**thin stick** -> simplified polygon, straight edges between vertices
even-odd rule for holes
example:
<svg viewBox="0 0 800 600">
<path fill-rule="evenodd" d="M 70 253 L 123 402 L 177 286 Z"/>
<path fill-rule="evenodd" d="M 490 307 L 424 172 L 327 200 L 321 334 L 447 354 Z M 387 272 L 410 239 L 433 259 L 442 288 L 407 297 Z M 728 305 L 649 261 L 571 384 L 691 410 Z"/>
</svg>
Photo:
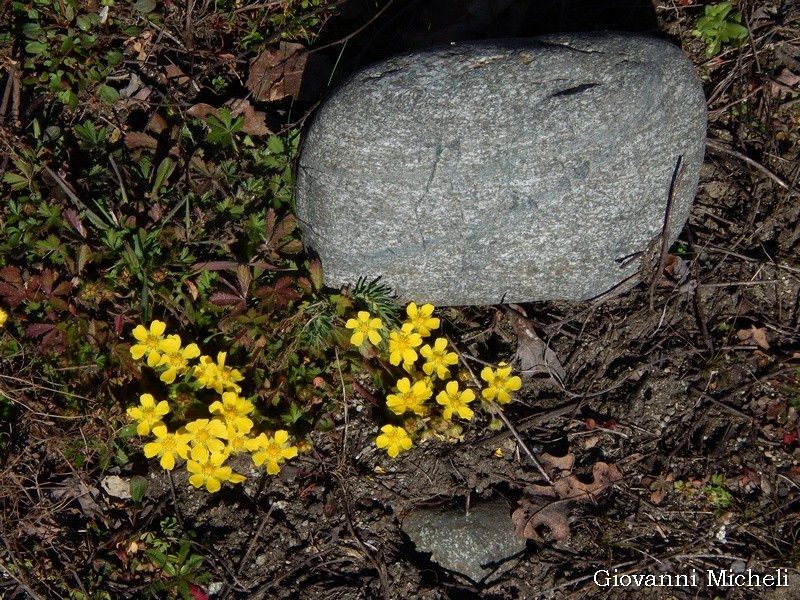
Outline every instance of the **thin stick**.
<svg viewBox="0 0 800 600">
<path fill-rule="evenodd" d="M 665 266 L 669 248 L 671 223 L 674 200 L 683 178 L 685 167 L 682 163 L 683 155 L 679 155 L 674 168 L 668 193 L 660 239 L 660 246 L 657 265 L 654 265 L 656 269 L 651 282 L 649 293 L 650 309 L 653 310 L 654 306 L 654 299 L 656 287 L 663 275 L 663 271 Z"/>
<path fill-rule="evenodd" d="M 790 186 L 778 176 L 759 163 L 743 154 L 725 146 L 712 138 L 706 138 L 706 146 L 713 152 L 719 155 L 728 155 L 744 162 L 762 173 L 786 190 L 790 190 Z"/>
<path fill-rule="evenodd" d="M 494 415 L 499 416 L 533 464 L 547 482 L 552 485 L 553 481 L 544 470 L 541 464 L 530 449 L 514 426 L 510 421 L 501 408 L 496 405 L 493 401 L 486 401 Z M 480 388 L 480 384 L 475 374 L 456 346 L 448 336 L 447 340 L 450 345 L 458 355 L 461 362 L 466 368 L 476 386 Z"/>
</svg>

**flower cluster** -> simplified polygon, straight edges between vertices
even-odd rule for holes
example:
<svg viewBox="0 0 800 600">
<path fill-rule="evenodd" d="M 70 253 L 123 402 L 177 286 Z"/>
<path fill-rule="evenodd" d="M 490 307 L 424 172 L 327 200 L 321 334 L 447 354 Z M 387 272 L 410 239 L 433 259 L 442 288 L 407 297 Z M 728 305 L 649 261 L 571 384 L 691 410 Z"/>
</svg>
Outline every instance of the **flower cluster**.
<svg viewBox="0 0 800 600">
<path fill-rule="evenodd" d="M 160 379 L 167 384 L 173 384 L 179 376 L 192 381 L 195 388 L 213 390 L 220 397 L 209 405 L 210 418 L 202 418 L 189 422 L 171 432 L 163 419 L 171 410 L 167 400 L 157 401 L 151 393 L 140 394 L 139 405 L 128 409 L 127 415 L 136 422 L 136 432 L 142 436 L 152 435 L 155 439 L 143 445 L 146 458 L 158 458 L 161 466 L 168 471 L 174 469 L 178 459 L 182 459 L 190 475 L 188 483 L 197 488 L 205 487 L 208 492 L 218 492 L 226 481 L 233 484 L 243 482 L 246 478 L 225 464 L 229 457 L 245 452 L 250 453 L 255 467 L 265 466 L 267 474 L 277 475 L 284 460 L 297 456 L 298 448 L 290 444 L 288 431 L 279 430 L 270 435 L 253 432 L 254 423 L 250 417 L 256 407 L 240 394 L 242 390 L 238 383 L 244 379 L 240 371 L 225 364 L 227 356 L 225 352 L 218 353 L 216 362 L 209 356 L 202 355 L 197 344 L 191 343 L 184 347 L 178 335 L 166 335 L 166 324 L 155 319 L 147 329 L 141 325 L 132 330 L 136 343 L 129 349 L 134 360 L 145 360 L 150 367 L 161 371 Z M 199 357 L 198 364 L 192 365 L 189 361 Z"/>
<path fill-rule="evenodd" d="M 391 365 L 402 369 L 404 374 L 398 378 L 392 391 L 387 397 L 386 406 L 393 415 L 404 418 L 404 426 L 388 424 L 383 426 L 375 441 L 378 448 L 384 449 L 392 459 L 413 446 L 412 433 L 430 434 L 457 439 L 461 437 L 462 427 L 452 421 L 456 418 L 470 421 L 475 413 L 469 404 L 477 399 L 473 389 L 460 387 L 459 380 L 452 378 L 451 369 L 458 365 L 459 357 L 449 346 L 446 337 L 438 337 L 430 343 L 425 342 L 440 325 L 440 319 L 433 316 L 434 306 L 430 304 L 419 306 L 411 302 L 406 308 L 406 318 L 400 327 L 386 333 L 386 329 L 381 319 L 374 317 L 367 311 L 362 311 L 346 322 L 346 328 L 353 330 L 350 342 L 359 347 L 367 343 L 384 350 Z M 480 394 L 485 401 L 505 404 L 511 401 L 510 393 L 521 389 L 521 379 L 511 375 L 511 367 L 501 362 L 497 369 L 485 367 L 480 376 L 487 384 Z"/>
</svg>

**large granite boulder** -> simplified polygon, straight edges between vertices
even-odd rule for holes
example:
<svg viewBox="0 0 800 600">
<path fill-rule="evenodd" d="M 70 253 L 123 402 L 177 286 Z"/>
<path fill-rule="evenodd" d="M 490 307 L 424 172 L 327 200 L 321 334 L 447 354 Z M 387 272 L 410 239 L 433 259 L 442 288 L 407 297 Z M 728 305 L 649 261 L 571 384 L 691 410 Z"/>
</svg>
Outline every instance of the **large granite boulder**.
<svg viewBox="0 0 800 600">
<path fill-rule="evenodd" d="M 296 198 L 306 246 L 319 254 L 328 286 L 352 284 L 360 277 L 381 277 L 404 299 L 443 305 L 487 304 L 555 299 L 583 300 L 602 294 L 635 273 L 641 264 L 636 258 L 662 230 L 670 188 L 675 187 L 668 238 L 676 238 L 687 219 L 695 193 L 704 152 L 706 105 L 700 81 L 680 49 L 661 39 L 626 34 L 562 34 L 530 39 L 461 43 L 395 57 L 360 71 L 330 96 L 318 112 L 306 136 L 298 168 Z M 680 158 L 680 178 L 671 185 Z"/>
</svg>

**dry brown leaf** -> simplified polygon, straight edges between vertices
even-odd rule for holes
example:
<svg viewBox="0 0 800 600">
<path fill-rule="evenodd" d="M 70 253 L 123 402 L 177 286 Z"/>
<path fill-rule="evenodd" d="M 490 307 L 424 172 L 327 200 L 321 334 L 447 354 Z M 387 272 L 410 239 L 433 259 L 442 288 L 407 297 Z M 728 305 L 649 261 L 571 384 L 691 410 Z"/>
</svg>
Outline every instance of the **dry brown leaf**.
<svg viewBox="0 0 800 600">
<path fill-rule="evenodd" d="M 269 102 L 281 100 L 290 96 L 300 101 L 308 101 L 314 99 L 325 89 L 332 67 L 328 59 L 315 53 L 311 53 L 300 44 L 285 42 L 281 42 L 277 50 L 266 50 L 251 61 L 246 87 L 254 92 L 256 100 Z"/>
<path fill-rule="evenodd" d="M 167 122 L 162 116 L 157 113 L 153 113 L 149 118 L 146 129 L 151 131 L 157 135 L 163 132 L 167 127 Z"/>
<path fill-rule="evenodd" d="M 769 350 L 770 346 L 767 337 L 765 328 L 758 328 L 754 325 L 751 325 L 750 329 L 744 329 L 737 331 L 737 338 L 742 342 L 755 344 L 765 350 Z"/>
<path fill-rule="evenodd" d="M 578 503 L 594 499 L 607 488 L 622 480 L 622 474 L 615 465 L 599 462 L 593 466 L 593 482 L 584 483 L 574 475 L 565 476 L 555 482 L 552 486 L 536 485 L 530 486 L 527 490 L 529 494 L 520 501 L 520 507 L 516 509 L 512 515 L 512 519 L 517 535 L 540 542 L 545 541 L 537 530 L 541 525 L 550 530 L 552 537 L 556 540 L 562 540 L 569 536 L 569 516 Z"/>
<path fill-rule="evenodd" d="M 125 146 L 131 149 L 140 148 L 145 148 L 156 149 L 158 144 L 157 140 L 148 134 L 139 132 L 127 132 L 124 137 L 124 142 Z"/>
<path fill-rule="evenodd" d="M 206 103 L 198 103 L 185 110 L 188 115 L 204 121 L 210 114 L 218 118 L 218 109 Z"/>
<path fill-rule="evenodd" d="M 575 458 L 574 454 L 570 453 L 562 457 L 558 457 L 545 453 L 541 453 L 540 460 L 544 469 L 548 475 L 552 476 L 560 472 L 569 472 L 574 468 Z"/>
<path fill-rule="evenodd" d="M 787 92 L 791 93 L 796 92 L 799 87 L 800 89 L 800 75 L 797 75 L 787 68 L 783 68 L 771 83 L 771 89 L 774 95 L 778 95 L 782 92 Z"/>
<path fill-rule="evenodd" d="M 538 335 L 534 329 L 533 324 L 521 307 L 513 304 L 505 311 L 515 331 L 518 343 L 515 359 L 522 375 L 532 376 L 541 374 L 545 374 L 562 381 L 566 378 L 566 373 L 555 353 Z"/>
<path fill-rule="evenodd" d="M 227 103 L 230 107 L 233 118 L 243 115 L 244 119 L 242 130 L 245 134 L 256 136 L 264 136 L 271 135 L 275 133 L 267 124 L 267 116 L 264 112 L 256 110 L 247 99 L 235 99 Z"/>
<path fill-rule="evenodd" d="M 177 83 L 180 85 L 183 85 L 189 82 L 190 78 L 185 74 L 181 68 L 176 65 L 172 64 L 166 64 L 164 68 L 167 80 L 173 79 L 177 79 Z"/>
<path fill-rule="evenodd" d="M 273 134 L 276 132 L 267 125 L 267 116 L 264 112 L 255 110 L 248 100 L 244 99 L 233 99 L 225 104 L 231 111 L 231 117 L 236 118 L 243 116 L 244 120 L 241 131 L 246 134 L 256 136 L 264 136 Z M 186 110 L 187 114 L 204 121 L 211 115 L 219 118 L 219 109 L 205 103 L 198 103 Z"/>
</svg>

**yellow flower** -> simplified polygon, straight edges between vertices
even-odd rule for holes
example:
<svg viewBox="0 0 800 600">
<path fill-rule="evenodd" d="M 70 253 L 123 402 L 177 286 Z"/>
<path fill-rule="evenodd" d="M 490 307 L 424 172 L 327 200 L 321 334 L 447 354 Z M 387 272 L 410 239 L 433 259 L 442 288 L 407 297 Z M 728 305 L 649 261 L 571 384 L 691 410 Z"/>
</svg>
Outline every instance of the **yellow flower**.
<svg viewBox="0 0 800 600">
<path fill-rule="evenodd" d="M 245 416 L 254 410 L 254 405 L 245 399 L 240 397 L 234 392 L 226 392 L 222 394 L 222 400 L 213 402 L 209 407 L 210 413 L 223 419 L 228 429 L 233 428 L 234 431 L 250 431 L 253 426 L 253 421 Z"/>
<path fill-rule="evenodd" d="M 199 364 L 194 367 L 193 375 L 198 382 L 203 388 L 214 389 L 218 382 L 220 375 L 218 367 L 211 357 L 205 355 L 200 357 Z"/>
<path fill-rule="evenodd" d="M 189 423 L 184 426 L 185 432 L 190 434 L 193 447 L 202 446 L 214 454 L 224 452 L 225 444 L 222 440 L 228 438 L 228 432 L 224 423 L 218 419 L 198 419 Z"/>
<path fill-rule="evenodd" d="M 8 320 L 9 316 L 8 312 L 6 311 L 2 308 L 0 308 L 0 328 L 3 328 Z"/>
<path fill-rule="evenodd" d="M 386 425 L 381 428 L 382 433 L 375 440 L 376 446 L 381 449 L 385 449 L 391 458 L 396 458 L 400 452 L 409 450 L 412 446 L 412 441 L 408 434 L 404 428 L 391 425 Z"/>
<path fill-rule="evenodd" d="M 154 320 L 150 325 L 149 330 L 140 324 L 132 331 L 134 338 L 140 343 L 133 345 L 130 349 L 133 360 L 140 360 L 146 353 L 148 366 L 154 368 L 159 362 L 161 358 L 158 348 L 159 343 L 164 339 L 163 336 L 166 329 L 166 325 L 163 321 Z"/>
<path fill-rule="evenodd" d="M 395 414 L 400 415 L 408 411 L 412 411 L 416 414 L 422 416 L 425 412 L 425 407 L 423 403 L 432 396 L 432 391 L 425 381 L 417 381 L 412 385 L 408 378 L 403 378 L 397 381 L 397 386 L 398 394 L 391 394 L 387 396 L 387 407 Z"/>
<path fill-rule="evenodd" d="M 441 379 L 447 379 L 450 375 L 448 367 L 458 363 L 458 355 L 454 352 L 447 352 L 447 340 L 444 338 L 437 338 L 433 347 L 427 344 L 420 349 L 420 353 L 426 360 L 422 367 L 423 371 L 430 377 L 434 374 Z"/>
<path fill-rule="evenodd" d="M 260 466 L 266 462 L 266 470 L 269 475 L 277 475 L 280 470 L 280 464 L 286 460 L 297 456 L 298 448 L 290 445 L 288 432 L 284 430 L 277 430 L 274 435 L 269 437 L 262 433 L 257 437 L 247 441 L 245 444 L 246 448 L 252 453 L 252 458 L 256 467 Z"/>
<path fill-rule="evenodd" d="M 226 356 L 227 352 L 219 352 L 217 356 L 217 363 L 214 363 L 212 358 L 208 356 L 202 356 L 200 359 L 200 365 L 195 366 L 193 374 L 202 387 L 213 389 L 221 395 L 224 391 L 233 391 L 237 393 L 241 393 L 241 387 L 235 383 L 244 379 L 239 370 L 225 365 Z"/>
<path fill-rule="evenodd" d="M 418 308 L 416 304 L 412 302 L 407 306 L 406 311 L 408 318 L 406 322 L 410 324 L 421 336 L 426 337 L 432 334 L 430 330 L 439 328 L 440 324 L 440 320 L 432 315 L 434 308 L 433 304 L 425 304 Z"/>
<path fill-rule="evenodd" d="M 173 383 L 178 375 L 183 375 L 188 369 L 188 361 L 201 355 L 199 347 L 194 343 L 189 344 L 186 348 L 181 348 L 181 340 L 178 335 L 173 334 L 159 342 L 158 347 L 162 354 L 158 366 L 165 366 L 168 368 L 161 374 L 160 379 L 167 384 Z"/>
<path fill-rule="evenodd" d="M 517 376 L 510 376 L 512 368 L 502 361 L 496 370 L 486 366 L 481 373 L 481 378 L 489 384 L 481 393 L 483 398 L 490 401 L 495 400 L 502 405 L 510 402 L 511 398 L 509 392 L 518 391 L 521 387 L 521 379 Z"/>
<path fill-rule="evenodd" d="M 437 403 L 445 407 L 443 411 L 443 418 L 448 421 L 452 420 L 453 413 L 456 413 L 459 417 L 470 421 L 475 413 L 466 405 L 476 399 L 475 394 L 470 388 L 459 392 L 457 381 L 451 381 L 446 384 L 445 390 L 439 393 L 436 398 Z"/>
<path fill-rule="evenodd" d="M 163 424 L 160 418 L 169 413 L 170 409 L 167 401 L 162 400 L 156 404 L 154 397 L 150 394 L 146 393 L 140 395 L 140 406 L 128 408 L 126 413 L 133 419 L 138 421 L 137 428 L 137 434 L 141 436 L 148 435 L 153 427 L 158 424 Z"/>
<path fill-rule="evenodd" d="M 402 363 L 414 363 L 418 357 L 417 353 L 414 349 L 422 344 L 422 339 L 421 334 L 414 332 L 412 324 L 404 323 L 400 331 L 393 331 L 389 335 L 388 349 L 390 354 L 390 363 L 396 366 Z"/>
<path fill-rule="evenodd" d="M 228 427 L 228 433 L 227 443 L 224 452 L 231 456 L 233 456 L 247 451 L 246 445 L 248 441 L 252 439 L 248 434 L 251 432 L 251 426 L 241 430 L 234 430 L 232 427 Z"/>
<path fill-rule="evenodd" d="M 224 453 L 210 453 L 204 446 L 195 446 L 191 451 L 190 457 L 185 468 L 192 474 L 189 479 L 189 483 L 196 488 L 205 486 L 208 492 L 213 493 L 219 491 L 223 482 L 239 483 L 245 480 L 244 476 L 233 472 L 231 468 L 223 465 L 227 457 Z"/>
<path fill-rule="evenodd" d="M 358 311 L 356 320 L 352 318 L 347 321 L 345 327 L 354 330 L 350 340 L 351 344 L 355 346 L 361 346 L 366 337 L 372 345 L 377 346 L 381 341 L 381 336 L 379 332 L 383 327 L 381 319 L 377 317 L 373 318 L 368 311 Z"/>
<path fill-rule="evenodd" d="M 190 451 L 189 443 L 191 439 L 191 435 L 183 433 L 169 433 L 165 424 L 158 424 L 152 427 L 152 433 L 156 437 L 156 441 L 148 443 L 144 445 L 144 453 L 147 458 L 160 457 L 160 465 L 166 470 L 172 470 L 175 466 L 175 457 L 176 455 L 185 460 L 187 459 Z"/>
</svg>

